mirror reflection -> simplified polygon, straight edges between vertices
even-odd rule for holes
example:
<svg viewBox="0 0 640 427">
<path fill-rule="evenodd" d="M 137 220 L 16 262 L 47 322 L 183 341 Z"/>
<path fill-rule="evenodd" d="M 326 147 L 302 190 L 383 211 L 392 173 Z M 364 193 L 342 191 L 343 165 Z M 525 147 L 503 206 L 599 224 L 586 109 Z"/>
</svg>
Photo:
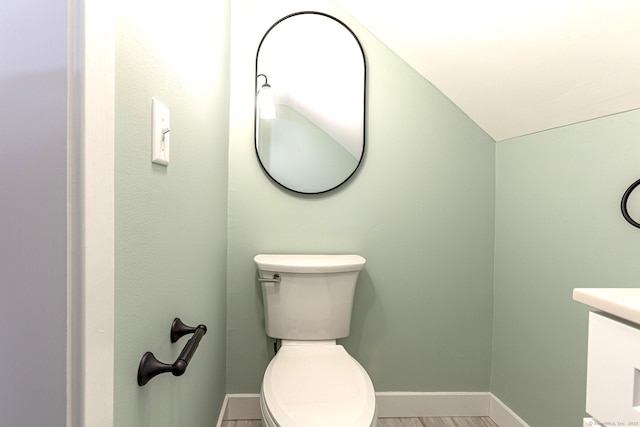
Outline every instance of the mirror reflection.
<svg viewBox="0 0 640 427">
<path fill-rule="evenodd" d="M 338 20 L 328 15 L 316 12 L 302 12 L 285 17 L 272 26 L 263 38 L 258 49 L 256 64 L 256 112 L 255 141 L 258 158 L 263 168 L 274 181 L 292 191 L 311 194 L 326 192 L 346 182 L 358 168 L 364 153 L 365 81 L 366 70 L 363 49 L 351 30 Z"/>
</svg>

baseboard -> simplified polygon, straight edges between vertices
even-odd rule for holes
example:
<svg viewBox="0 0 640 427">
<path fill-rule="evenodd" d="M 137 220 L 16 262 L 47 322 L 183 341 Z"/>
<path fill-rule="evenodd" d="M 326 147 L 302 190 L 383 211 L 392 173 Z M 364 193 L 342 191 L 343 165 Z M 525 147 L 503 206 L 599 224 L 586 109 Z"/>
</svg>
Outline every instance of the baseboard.
<svg viewBox="0 0 640 427">
<path fill-rule="evenodd" d="M 491 398 L 489 408 L 489 417 L 500 427 L 529 427 L 528 424 L 494 395 L 489 393 Z"/>
<path fill-rule="evenodd" d="M 376 392 L 376 399 L 379 418 L 422 417 L 465 416 L 489 416 L 489 394 L 485 392 L 469 393 L 458 393 L 444 392 L 440 393 L 418 392 Z"/>
<path fill-rule="evenodd" d="M 254 420 L 261 419 L 260 402 L 260 394 L 228 394 L 225 399 L 221 413 L 222 417 L 217 427 L 221 427 L 221 421 L 238 420 Z"/>
<path fill-rule="evenodd" d="M 229 395 L 225 395 L 219 416 L 216 425 L 216 427 L 221 427 L 223 421 L 228 420 L 228 412 L 229 404 L 228 404 L 230 396 Z"/>
<path fill-rule="evenodd" d="M 404 392 L 377 392 L 378 418 L 419 417 L 468 416 L 488 416 L 500 427 L 529 427 L 526 423 L 491 393 L 485 392 L 444 392 L 440 393 Z M 217 427 L 221 427 L 222 421 L 239 420 L 253 420 L 261 418 L 259 394 L 229 394 L 225 398 L 221 412 L 218 420 Z"/>
</svg>

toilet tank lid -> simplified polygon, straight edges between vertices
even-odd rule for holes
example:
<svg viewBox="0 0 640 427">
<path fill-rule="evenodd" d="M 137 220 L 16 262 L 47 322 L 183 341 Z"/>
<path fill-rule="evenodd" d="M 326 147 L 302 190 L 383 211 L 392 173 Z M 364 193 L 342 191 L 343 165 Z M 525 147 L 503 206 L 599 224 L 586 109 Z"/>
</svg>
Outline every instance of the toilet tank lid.
<svg viewBox="0 0 640 427">
<path fill-rule="evenodd" d="M 354 254 L 334 255 L 324 255 L 316 254 L 312 255 L 292 254 L 258 254 L 253 258 L 259 270 L 292 273 L 330 273 L 359 271 L 363 269 L 366 261 L 363 257 Z"/>
</svg>

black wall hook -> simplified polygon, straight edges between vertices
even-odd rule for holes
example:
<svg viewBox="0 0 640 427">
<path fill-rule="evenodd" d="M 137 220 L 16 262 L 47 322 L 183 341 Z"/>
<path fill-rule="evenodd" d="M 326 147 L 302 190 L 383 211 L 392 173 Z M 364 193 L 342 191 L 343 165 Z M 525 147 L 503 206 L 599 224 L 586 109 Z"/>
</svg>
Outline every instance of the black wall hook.
<svg viewBox="0 0 640 427">
<path fill-rule="evenodd" d="M 168 364 L 158 361 L 152 352 L 147 352 L 143 355 L 139 365 L 137 380 L 139 386 L 144 386 L 154 377 L 160 374 L 170 372 L 175 376 L 181 376 L 186 370 L 190 361 L 207 329 L 205 325 L 201 324 L 196 327 L 190 327 L 184 324 L 179 318 L 175 318 L 172 324 L 170 335 L 171 342 L 175 343 L 178 339 L 187 334 L 193 333 L 193 336 L 187 342 L 181 353 L 173 364 Z"/>
</svg>

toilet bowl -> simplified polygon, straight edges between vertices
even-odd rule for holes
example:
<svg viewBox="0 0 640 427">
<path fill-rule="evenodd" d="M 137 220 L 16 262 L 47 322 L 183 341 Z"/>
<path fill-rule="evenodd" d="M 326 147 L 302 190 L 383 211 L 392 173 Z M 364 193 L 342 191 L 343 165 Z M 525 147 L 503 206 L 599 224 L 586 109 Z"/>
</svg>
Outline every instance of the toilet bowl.
<svg viewBox="0 0 640 427">
<path fill-rule="evenodd" d="M 333 341 L 305 342 L 285 342 L 265 371 L 260 398 L 263 421 L 264 425 L 270 427 L 370 427 L 376 425 L 376 406 L 374 389 L 370 378 L 362 367 L 344 348 Z"/>
<path fill-rule="evenodd" d="M 268 336 L 281 341 L 281 347 L 268 365 L 263 378 L 260 397 L 261 411 L 264 425 L 268 427 L 369 427 L 377 425 L 375 390 L 366 370 L 335 340 L 349 335 L 353 301 L 358 274 L 364 267 L 365 259 L 357 255 L 257 255 L 254 260 L 258 268 L 264 303 L 265 327 Z"/>
</svg>

